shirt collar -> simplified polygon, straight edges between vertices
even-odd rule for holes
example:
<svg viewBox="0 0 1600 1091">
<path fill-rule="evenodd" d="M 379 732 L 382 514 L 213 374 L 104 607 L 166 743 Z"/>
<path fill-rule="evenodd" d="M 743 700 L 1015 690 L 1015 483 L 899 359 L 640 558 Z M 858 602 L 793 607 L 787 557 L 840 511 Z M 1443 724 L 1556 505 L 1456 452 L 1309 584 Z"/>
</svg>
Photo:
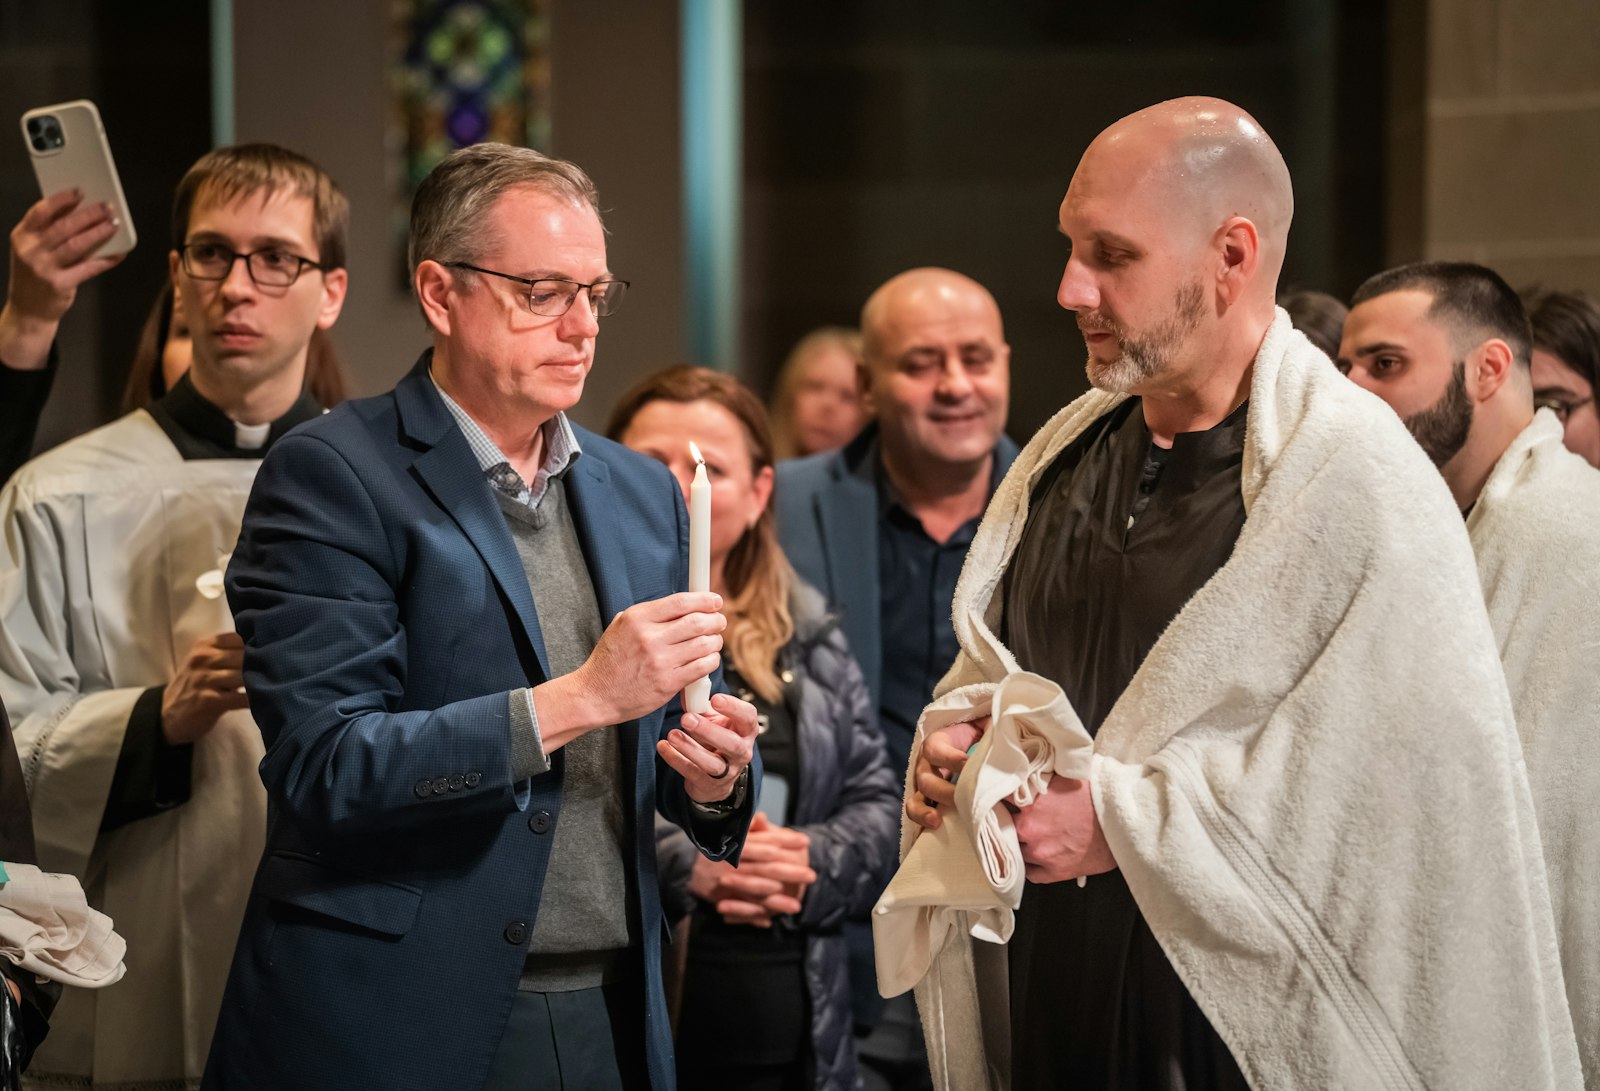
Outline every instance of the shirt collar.
<svg viewBox="0 0 1600 1091">
<path fill-rule="evenodd" d="M 525 481 L 512 467 L 509 459 L 464 408 L 439 386 L 430 369 L 429 378 L 466 439 L 485 477 L 496 490 L 511 499 L 534 509 L 547 491 L 550 479 L 561 477 L 582 452 L 569 420 L 563 412 L 558 412 L 541 426 L 543 441 L 543 458 L 532 483 Z"/>
<path fill-rule="evenodd" d="M 208 401 L 195 389 L 189 373 L 185 372 L 166 394 L 151 405 L 149 411 L 186 458 L 262 458 L 268 448 L 292 428 L 320 415 L 323 411 L 308 390 L 304 390 L 287 412 L 268 426 L 256 427 L 238 425 L 218 407 Z"/>
<path fill-rule="evenodd" d="M 1248 399 L 1237 407 L 1222 421 L 1208 429 L 1174 434 L 1172 447 L 1161 457 L 1164 464 L 1162 478 L 1165 485 L 1190 490 L 1213 475 L 1231 472 L 1236 473 L 1243 451 L 1248 421 Z M 1143 433 L 1146 452 L 1154 445 L 1142 412 L 1142 405 L 1136 404 L 1131 411 Z M 1135 397 L 1130 402 L 1140 402 Z"/>
<path fill-rule="evenodd" d="M 878 499 L 878 512 L 880 517 L 886 517 L 891 511 L 900 510 L 915 522 L 916 517 L 905 508 L 903 500 L 889 477 L 883 462 L 880 435 L 874 433 L 861 452 L 862 463 L 875 487 Z M 992 500 L 1002 476 L 998 471 L 1001 463 L 1000 445 L 998 441 L 993 451 L 987 494 L 988 500 Z"/>
</svg>

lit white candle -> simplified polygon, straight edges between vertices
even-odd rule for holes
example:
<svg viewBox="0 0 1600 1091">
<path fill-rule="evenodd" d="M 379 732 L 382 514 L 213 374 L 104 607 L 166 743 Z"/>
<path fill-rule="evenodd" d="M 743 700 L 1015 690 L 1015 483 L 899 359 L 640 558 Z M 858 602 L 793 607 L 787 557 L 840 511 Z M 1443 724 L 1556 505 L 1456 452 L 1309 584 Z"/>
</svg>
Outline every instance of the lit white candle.
<svg viewBox="0 0 1600 1091">
<path fill-rule="evenodd" d="M 710 591 L 710 537 L 711 491 L 702 455 L 692 440 L 689 445 L 696 466 L 689 492 L 690 534 L 689 563 L 689 591 Z M 685 711 L 697 713 L 709 712 L 710 678 L 703 678 L 689 684 L 685 691 Z"/>
</svg>

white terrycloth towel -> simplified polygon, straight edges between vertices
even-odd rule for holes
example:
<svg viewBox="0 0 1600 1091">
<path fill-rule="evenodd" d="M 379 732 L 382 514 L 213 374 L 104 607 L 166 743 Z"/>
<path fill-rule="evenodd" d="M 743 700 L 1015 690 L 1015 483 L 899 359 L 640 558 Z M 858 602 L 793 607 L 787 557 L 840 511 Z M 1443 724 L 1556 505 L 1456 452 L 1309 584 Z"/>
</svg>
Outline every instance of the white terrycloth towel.
<svg viewBox="0 0 1600 1091">
<path fill-rule="evenodd" d="M 948 694 L 925 710 L 919 721 L 919 737 L 954 723 L 990 717 L 990 724 L 973 751 L 957 783 L 955 808 L 936 831 L 924 833 L 905 848 L 904 861 L 875 908 L 873 919 L 879 988 L 885 996 L 895 996 L 917 985 L 949 940 L 964 932 L 980 940 L 1002 944 L 1010 940 L 1026 877 L 1020 847 L 1006 799 L 1024 807 L 1044 791 L 1054 775 L 1084 780 L 1088 775 L 1092 741 L 1057 684 L 1034 673 L 1016 672 L 997 685 L 977 684 Z"/>
<path fill-rule="evenodd" d="M 0 883 L 0 955 L 41 978 L 92 990 L 116 983 L 124 976 L 125 941 L 114 931 L 112 919 L 88 906 L 82 887 L 74 876 L 42 872 L 36 866 L 6 863 L 7 882 Z"/>
<path fill-rule="evenodd" d="M 1106 839 L 1145 919 L 1186 986 L 1255 1088 L 1576 1088 L 1582 1086 L 1533 808 L 1505 682 L 1461 517 L 1437 472 L 1389 408 L 1342 377 L 1279 311 L 1253 362 L 1241 483 L 1247 518 L 1229 560 L 1171 622 L 1097 732 L 1088 780 Z M 1002 680 L 1019 667 L 997 636 L 1004 574 L 1024 529 L 1033 484 L 1065 447 L 1122 399 L 1094 390 L 1063 410 L 1030 441 L 997 491 L 969 551 L 952 606 L 961 653 L 935 695 Z M 916 990 L 936 1086 L 964 1091 L 1006 1086 L 1009 1020 L 1003 947 L 954 937 Z"/>
<path fill-rule="evenodd" d="M 1600 472 L 1564 447 L 1562 425 L 1551 411 L 1543 409 L 1501 455 L 1467 521 L 1521 736 L 1543 846 L 1568 997 L 1588 1087 L 1600 1088 L 1600 824 L 1594 813 L 1600 797 Z"/>
</svg>

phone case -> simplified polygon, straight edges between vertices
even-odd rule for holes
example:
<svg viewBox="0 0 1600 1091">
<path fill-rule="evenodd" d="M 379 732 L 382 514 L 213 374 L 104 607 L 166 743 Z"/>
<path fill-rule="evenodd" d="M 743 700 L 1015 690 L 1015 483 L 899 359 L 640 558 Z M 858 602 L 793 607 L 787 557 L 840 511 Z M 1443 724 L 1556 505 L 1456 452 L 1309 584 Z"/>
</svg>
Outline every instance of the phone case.
<svg viewBox="0 0 1600 1091">
<path fill-rule="evenodd" d="M 116 234 L 95 252 L 101 257 L 125 253 L 134 247 L 137 236 L 97 107 L 86 99 L 28 110 L 21 119 L 22 135 L 44 197 L 75 187 L 81 189 L 87 202 L 109 202 L 120 221 Z"/>
</svg>

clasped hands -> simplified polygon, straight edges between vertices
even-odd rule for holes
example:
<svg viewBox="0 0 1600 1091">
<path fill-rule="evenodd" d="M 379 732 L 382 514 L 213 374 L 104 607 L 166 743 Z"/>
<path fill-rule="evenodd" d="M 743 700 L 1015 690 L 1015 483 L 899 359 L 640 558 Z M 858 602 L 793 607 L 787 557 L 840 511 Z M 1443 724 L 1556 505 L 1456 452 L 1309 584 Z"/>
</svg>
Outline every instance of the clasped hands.
<svg viewBox="0 0 1600 1091">
<path fill-rule="evenodd" d="M 775 917 L 800 913 L 805 892 L 817 877 L 809 862 L 809 836 L 804 831 L 771 824 L 759 811 L 753 818 L 737 868 L 724 861 L 713 861 L 697 854 L 690 877 L 690 893 L 713 907 L 728 923 L 770 928 Z"/>
<path fill-rule="evenodd" d="M 1087 781 L 1053 776 L 1046 791 L 1024 809 L 1007 800 L 1022 853 L 1027 881 L 1038 883 L 1053 883 L 1111 871 L 1117 866 L 1102 832 Z M 914 788 L 905 806 L 908 818 L 928 830 L 936 830 L 943 822 L 941 811 L 954 808 L 956 789 L 954 781 L 967 762 L 968 752 L 989 726 L 987 716 L 973 722 L 955 723 L 931 733 L 925 740 L 915 767 Z"/>
</svg>

